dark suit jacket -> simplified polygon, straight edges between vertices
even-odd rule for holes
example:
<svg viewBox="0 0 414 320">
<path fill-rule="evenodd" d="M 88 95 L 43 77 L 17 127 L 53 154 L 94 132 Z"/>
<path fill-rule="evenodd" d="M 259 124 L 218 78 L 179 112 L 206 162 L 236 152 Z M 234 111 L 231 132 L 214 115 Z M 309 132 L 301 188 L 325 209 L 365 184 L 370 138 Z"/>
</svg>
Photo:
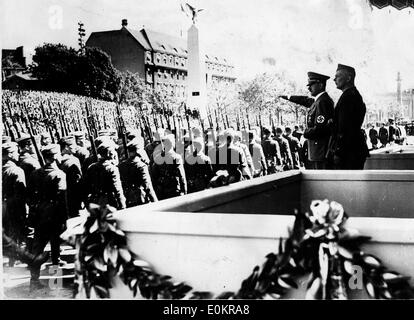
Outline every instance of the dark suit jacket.
<svg viewBox="0 0 414 320">
<path fill-rule="evenodd" d="M 343 158 L 355 157 L 356 158 L 366 158 L 369 154 L 365 139 L 362 133 L 361 128 L 366 112 L 366 107 L 361 96 L 355 86 L 344 91 L 338 101 L 335 109 L 333 135 L 336 140 L 336 149 L 335 153 L 338 157 Z"/>
<path fill-rule="evenodd" d="M 331 133 L 330 127 L 327 122 L 334 117 L 334 102 L 325 91 L 316 101 L 314 99 L 302 96 L 291 96 L 289 100 L 295 103 L 297 103 L 309 108 L 307 118 L 307 128 L 304 133 L 304 137 L 309 140 L 308 145 L 308 157 L 310 161 L 324 161 L 327 152 L 328 144 Z"/>
</svg>

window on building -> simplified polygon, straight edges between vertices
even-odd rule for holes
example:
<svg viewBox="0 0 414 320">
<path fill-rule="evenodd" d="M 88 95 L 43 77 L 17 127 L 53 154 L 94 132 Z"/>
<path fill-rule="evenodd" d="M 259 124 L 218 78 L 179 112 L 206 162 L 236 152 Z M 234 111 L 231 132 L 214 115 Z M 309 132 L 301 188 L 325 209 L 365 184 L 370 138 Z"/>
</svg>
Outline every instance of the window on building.
<svg viewBox="0 0 414 320">
<path fill-rule="evenodd" d="M 169 56 L 169 64 L 172 65 L 173 65 L 173 56 Z"/>
<path fill-rule="evenodd" d="M 147 51 L 146 52 L 146 61 L 147 63 L 151 63 L 152 61 L 151 52 Z"/>
<path fill-rule="evenodd" d="M 156 55 L 156 60 L 158 64 L 159 64 L 161 60 L 161 56 L 158 52 Z"/>
<path fill-rule="evenodd" d="M 167 55 L 163 55 L 163 62 L 166 66 L 167 62 Z"/>
</svg>

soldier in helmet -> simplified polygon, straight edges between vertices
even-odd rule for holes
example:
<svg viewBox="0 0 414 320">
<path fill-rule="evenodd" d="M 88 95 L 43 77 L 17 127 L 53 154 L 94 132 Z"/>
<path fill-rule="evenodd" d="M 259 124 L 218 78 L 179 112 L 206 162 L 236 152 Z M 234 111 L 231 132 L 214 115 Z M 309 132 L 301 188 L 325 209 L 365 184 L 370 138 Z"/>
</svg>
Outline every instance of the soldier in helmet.
<svg viewBox="0 0 414 320">
<path fill-rule="evenodd" d="M 200 137 L 196 137 L 198 138 L 193 139 L 192 144 L 193 153 L 189 153 L 186 157 L 184 166 L 187 180 L 188 188 L 188 193 L 196 192 L 201 191 L 207 188 L 211 179 L 213 178 L 214 174 L 210 158 L 204 154 L 204 140 Z"/>
<path fill-rule="evenodd" d="M 119 168 L 122 184 L 126 199 L 126 207 L 132 207 L 146 203 L 158 201 L 157 197 L 154 190 L 148 168 L 149 164 L 149 159 L 143 159 L 141 155 L 144 151 L 144 142 L 142 138 L 140 139 L 137 137 L 128 142 L 127 146 L 128 150 L 128 159 L 120 163 Z"/>
<path fill-rule="evenodd" d="M 68 215 L 67 212 L 67 201 L 66 194 L 67 188 L 66 179 L 66 175 L 58 166 L 61 157 L 60 146 L 56 144 L 51 144 L 42 148 L 42 154 L 45 162 L 45 166 L 33 172 L 31 179 L 30 188 L 32 188 L 32 202 L 35 203 L 35 209 L 32 213 L 31 219 L 31 223 L 34 227 L 34 236 L 32 254 L 36 256 L 43 253 L 45 247 L 50 241 L 52 263 L 55 265 L 64 264 L 64 261 L 60 260 L 60 234 L 63 232 Z M 40 266 L 35 266 L 31 268 L 31 279 L 30 286 L 32 290 L 42 288 L 39 280 L 40 270 Z"/>
<path fill-rule="evenodd" d="M 60 169 L 64 171 L 66 175 L 67 186 L 67 190 L 68 212 L 70 218 L 74 217 L 78 215 L 81 208 L 83 189 L 83 185 L 81 164 L 78 158 L 74 155 L 78 149 L 74 136 L 66 136 L 61 139 L 59 143 L 61 147 L 62 158 L 59 165 Z"/>
<path fill-rule="evenodd" d="M 175 143 L 175 135 L 170 134 L 161 138 L 164 149 L 162 149 L 160 145 L 160 151 L 154 150 L 154 162 L 152 174 L 153 179 L 158 197 L 161 200 L 186 194 L 187 192 L 187 182 L 182 157 L 174 151 Z"/>
<path fill-rule="evenodd" d="M 115 159 L 116 151 L 116 145 L 111 139 L 104 139 L 97 148 L 99 160 L 88 167 L 85 179 L 86 199 L 87 203 L 94 203 L 100 205 L 109 205 L 118 209 L 122 209 L 126 208 L 126 201 L 123 190 L 119 172 L 117 159 Z"/>
<path fill-rule="evenodd" d="M 9 142 L 2 145 L 2 193 L 3 207 L 2 214 L 3 218 L 4 232 L 16 242 L 19 244 L 25 239 L 25 231 L 26 209 L 25 205 L 26 195 L 26 183 L 24 171 L 17 165 L 18 159 L 18 145 L 14 142 Z M 11 267 L 14 263 L 14 259 L 10 259 Z"/>
</svg>

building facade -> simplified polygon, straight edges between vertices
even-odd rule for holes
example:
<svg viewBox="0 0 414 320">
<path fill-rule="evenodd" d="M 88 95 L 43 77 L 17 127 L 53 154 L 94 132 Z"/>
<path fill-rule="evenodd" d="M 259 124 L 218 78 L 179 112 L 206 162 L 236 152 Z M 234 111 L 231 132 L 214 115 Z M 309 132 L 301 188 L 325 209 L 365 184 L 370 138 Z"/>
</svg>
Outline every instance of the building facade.
<svg viewBox="0 0 414 320">
<path fill-rule="evenodd" d="M 168 35 L 150 30 L 144 28 L 138 31 L 134 30 L 128 28 L 128 24 L 126 19 L 124 19 L 120 30 L 97 32 L 93 32 L 86 42 L 86 46 L 91 47 L 98 47 L 109 55 L 115 68 L 121 71 L 129 71 L 133 73 L 138 73 L 146 82 L 148 86 L 153 88 L 157 91 L 163 91 L 184 99 L 186 97 L 187 59 L 188 54 L 187 47 L 187 43 L 185 39 Z M 232 84 L 235 80 L 234 73 L 234 67 L 227 59 L 207 54 L 205 55 L 207 88 L 211 87 L 218 83 Z"/>
<path fill-rule="evenodd" d="M 24 55 L 23 45 L 14 49 L 2 49 L 2 81 L 5 81 L 9 77 L 18 73 L 25 71 L 27 67 L 26 64 L 26 59 Z"/>
</svg>

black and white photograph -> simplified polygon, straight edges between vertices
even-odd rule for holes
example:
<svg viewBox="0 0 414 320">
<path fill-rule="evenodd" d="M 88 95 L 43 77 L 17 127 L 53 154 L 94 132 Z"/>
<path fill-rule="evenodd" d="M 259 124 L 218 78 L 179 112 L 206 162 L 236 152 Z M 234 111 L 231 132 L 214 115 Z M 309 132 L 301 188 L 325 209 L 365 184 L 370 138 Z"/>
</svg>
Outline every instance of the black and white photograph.
<svg viewBox="0 0 414 320">
<path fill-rule="evenodd" d="M 164 300 L 156 319 L 240 316 L 253 316 L 251 300 L 414 300 L 414 0 L 118 0 L 0 0 L 2 140 L 2 235 L 0 257 L 0 300 Z M 210 302 L 199 306 L 194 300 Z"/>
</svg>

